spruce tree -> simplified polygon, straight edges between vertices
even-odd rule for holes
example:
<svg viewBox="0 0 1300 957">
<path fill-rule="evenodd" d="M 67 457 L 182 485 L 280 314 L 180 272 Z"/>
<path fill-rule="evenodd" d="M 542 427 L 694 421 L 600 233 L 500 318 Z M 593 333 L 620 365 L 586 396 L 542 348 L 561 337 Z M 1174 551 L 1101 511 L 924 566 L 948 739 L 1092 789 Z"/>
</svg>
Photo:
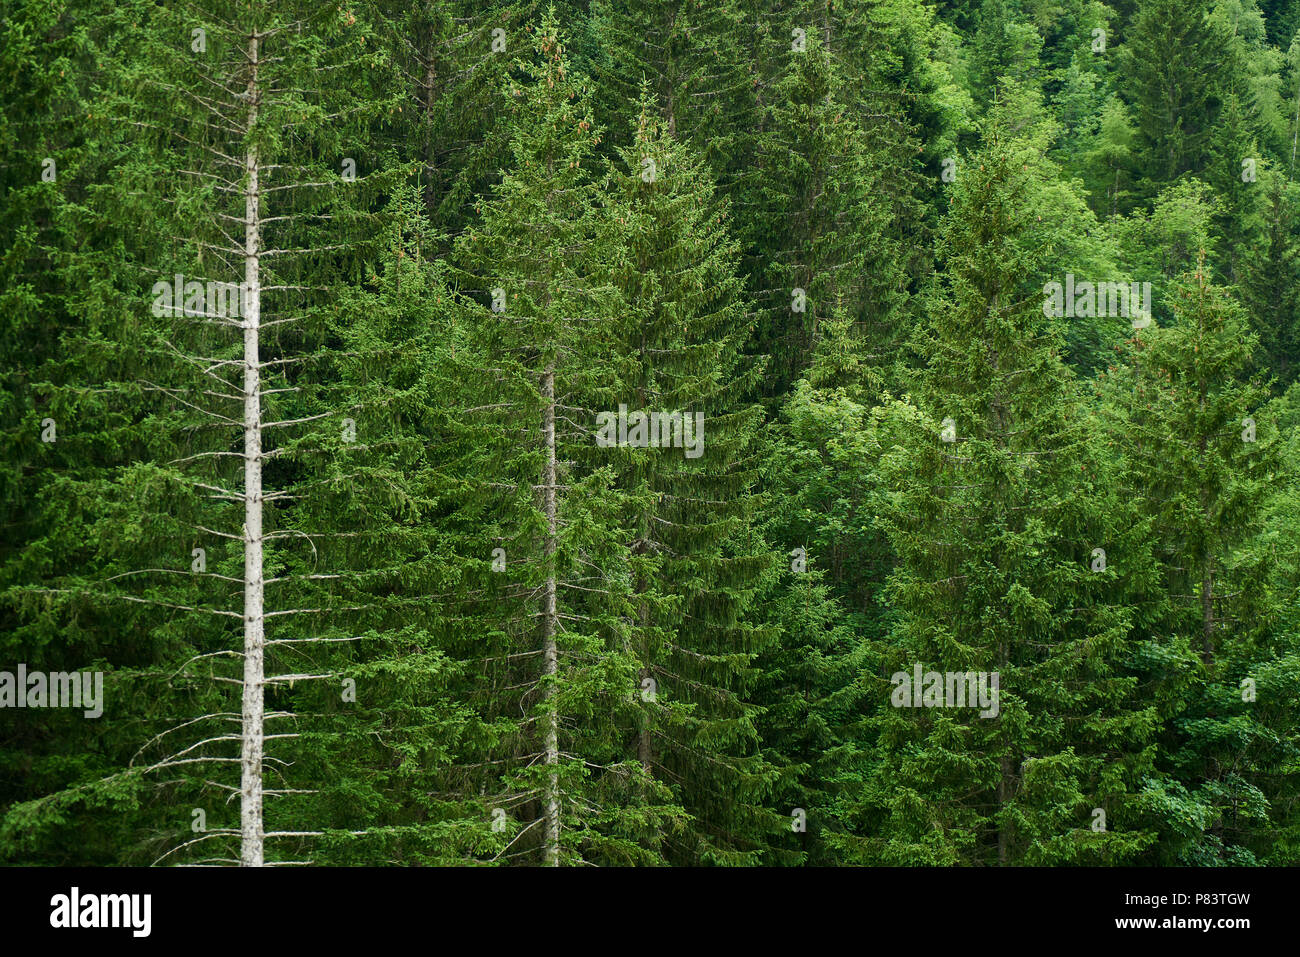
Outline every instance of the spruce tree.
<svg viewBox="0 0 1300 957">
<path fill-rule="evenodd" d="M 1128 96 L 1133 112 L 1137 151 L 1142 158 L 1145 191 L 1149 196 L 1187 171 L 1200 172 L 1206 164 L 1209 145 L 1229 77 L 1227 60 L 1228 39 L 1209 16 L 1209 3 L 1204 1 L 1152 0 L 1141 5 L 1127 30 L 1120 62 L 1124 80 L 1119 89 Z"/>
<path fill-rule="evenodd" d="M 1295 215 L 1296 187 L 1277 170 L 1267 169 L 1259 184 L 1263 194 L 1261 202 L 1261 240 L 1255 248 L 1244 255 L 1241 264 L 1243 275 L 1239 288 L 1241 301 L 1251 313 L 1253 330 L 1260 340 L 1260 353 L 1256 358 L 1272 374 L 1276 391 L 1284 391 L 1295 380 L 1297 365 L 1300 361 L 1300 336 L 1293 320 L 1300 303 L 1300 244 Z"/>
<path fill-rule="evenodd" d="M 615 328 L 621 390 L 610 390 L 610 409 L 689 417 L 697 446 L 621 447 L 607 452 L 631 513 L 633 536 L 629 544 L 633 610 L 631 639 L 642 661 L 641 679 L 655 690 L 636 733 L 636 755 L 648 772 L 668 788 L 692 820 L 687 834 L 665 836 L 671 862 L 757 863 L 769 834 L 782 825 L 765 806 L 771 773 L 760 755 L 753 690 L 755 659 L 768 637 L 756 617 L 756 599 L 771 558 L 754 525 L 758 506 L 756 448 L 761 412 L 741 398 L 752 389 L 763 365 L 742 353 L 750 327 L 737 270 L 739 246 L 728 234 L 728 206 L 716 198 L 707 167 L 670 134 L 647 85 L 630 142 L 611 166 L 604 219 L 622 245 L 609 280 L 625 307 Z"/>
<path fill-rule="evenodd" d="M 624 751 L 615 729 L 636 721 L 643 664 L 628 638 L 633 586 L 629 570 L 630 522 L 611 468 L 598 454 L 591 423 L 621 384 L 612 346 L 614 322 L 624 304 L 604 280 L 617 247 L 595 227 L 600 194 L 586 166 L 599 139 L 582 79 L 571 70 L 554 17 L 547 15 L 504 91 L 513 108 L 512 164 L 499 186 L 479 202 L 479 219 L 456 245 L 465 290 L 483 298 L 470 334 L 480 366 L 481 390 L 464 414 L 479 447 L 479 498 L 486 497 L 483 551 L 501 550 L 507 584 L 477 616 L 498 662 L 483 674 L 498 713 L 525 714 L 515 735 L 493 754 L 506 789 L 528 799 L 519 812 L 531 816 L 529 842 L 520 846 L 546 865 L 583 862 L 653 862 L 659 859 L 649 839 L 661 816 L 678 814 L 649 783 L 642 763 Z"/>
<path fill-rule="evenodd" d="M 1046 316 L 1042 296 L 1030 277 L 1039 277 L 1043 258 L 1037 226 L 1041 198 L 1053 174 L 1034 138 L 1014 138 L 1000 119 L 959 183 L 940 244 L 945 279 L 916 342 L 925 362 L 914 393 L 917 408 L 899 408 L 906 439 L 883 457 L 891 488 L 881 523 L 899 557 L 888 591 L 897 622 L 876 655 L 875 767 L 846 818 L 856 837 L 857 858 L 881 863 L 1000 864 L 1126 860 L 1153 839 L 1126 821 L 1150 757 L 1146 746 L 1151 720 L 1123 669 L 1130 627 L 1124 610 L 1108 600 L 1104 566 L 1092 565 L 1113 529 L 1086 419 L 1077 411 L 1077 388 L 1061 357 L 1062 330 Z M 1000 690 L 975 708 L 926 678 L 924 707 L 913 707 L 923 689 L 909 687 L 916 672 L 997 674 Z M 1098 807 L 1110 817 L 1106 831 L 1091 827 Z"/>
<path fill-rule="evenodd" d="M 66 382 L 65 395 L 94 396 L 101 439 L 134 443 L 128 460 L 79 490 L 91 516 L 96 553 L 47 589 L 65 608 L 140 609 L 129 621 L 147 651 L 114 677 L 114 695 L 134 711 L 136 747 L 120 772 L 101 782 L 84 781 L 44 802 L 13 811 L 18 822 L 40 819 L 73 802 L 125 795 L 170 771 L 171 812 L 151 820 L 146 861 L 207 860 L 259 865 L 270 859 L 295 859 L 302 841 L 322 832 L 303 810 L 309 788 L 268 786 L 267 774 L 294 761 L 316 715 L 294 715 L 296 684 L 339 679 L 335 671 L 312 667 L 315 646 L 329 641 L 331 614 L 350 610 L 322 599 L 348 568 L 320 568 L 313 545 L 347 533 L 301 523 L 320 463 L 355 438 L 348 405 L 320 373 L 327 345 L 322 321 L 365 240 L 366 202 L 386 177 L 365 152 L 369 125 L 389 110 L 385 75 L 365 48 L 370 25 L 351 12 L 221 7 L 199 16 L 144 4 L 120 12 L 127 34 L 103 72 L 98 121 L 122 130 L 115 175 L 98 189 L 91 212 L 105 233 L 71 260 L 80 307 L 98 313 L 108 335 L 85 334 L 71 343 L 86 364 L 111 370 L 108 382 Z M 357 78 L 354 87 L 317 82 L 336 73 Z M 299 620 L 292 639 L 276 628 L 282 615 Z M 229 796 L 238 795 L 239 822 L 226 822 Z M 284 825 L 266 825 L 267 797 Z M 176 818 L 176 806 L 197 810 L 193 821 Z M 221 772 L 239 764 L 238 784 Z"/>
<path fill-rule="evenodd" d="M 896 361 L 909 284 L 924 271 L 924 258 L 917 254 L 904 209 L 923 217 L 915 200 L 914 149 L 905 149 L 906 137 L 874 138 L 855 121 L 852 96 L 833 53 L 819 31 L 809 33 L 802 47 L 784 52 L 782 72 L 768 85 L 764 136 L 760 140 L 755 179 L 762 201 L 749 246 L 755 297 L 762 312 L 755 347 L 775 357 L 764 392 L 780 397 L 804 371 L 831 315 L 841 308 L 851 324 L 845 329 L 866 361 L 883 370 Z"/>
<path fill-rule="evenodd" d="M 1151 684 L 1166 691 L 1162 696 L 1164 792 L 1181 810 L 1162 822 L 1161 861 L 1168 863 L 1253 863 L 1268 844 L 1262 838 L 1273 814 L 1253 770 L 1286 765 L 1291 749 L 1261 715 L 1279 712 L 1269 708 L 1267 694 L 1253 688 L 1277 664 L 1266 640 L 1269 612 L 1260 606 L 1263 556 L 1247 546 L 1259 527 L 1266 491 L 1275 473 L 1275 434 L 1262 406 L 1268 393 L 1261 382 L 1238 379 L 1248 373 L 1256 339 L 1249 333 L 1241 307 L 1207 279 L 1203 255 L 1197 271 L 1178 284 L 1171 324 L 1141 330 L 1113 378 L 1116 439 L 1125 461 L 1127 494 L 1136 499 L 1154 567 L 1149 587 L 1138 597 L 1147 634 L 1143 660 Z M 1237 770 L 1244 751 L 1247 771 Z"/>
<path fill-rule="evenodd" d="M 49 592 L 50 585 L 89 571 L 104 575 L 96 519 L 111 470 L 130 461 L 143 447 L 133 419 L 107 402 L 100 386 L 124 369 L 138 369 L 131 344 L 120 336 L 118 289 L 135 288 L 139 273 L 124 257 L 85 255 L 115 233 L 105 214 L 102 184 L 112 180 L 122 152 L 123 128 L 94 122 L 97 78 L 126 37 L 131 8 L 88 3 L 73 8 L 27 7 L 6 10 L 0 68 L 5 75 L 5 108 L 0 111 L 0 249 L 0 373 L 3 377 L 3 463 L 0 467 L 0 634 L 0 658 L 10 672 L 20 663 L 41 672 L 79 672 L 148 665 L 153 659 L 152 643 L 140 638 L 138 615 Z M 87 719 L 82 712 L 53 709 L 6 710 L 0 733 L 0 807 L 7 808 L 113 772 L 139 745 L 115 718 L 122 701 L 106 692 L 107 718 Z M 116 863 L 129 853 L 137 832 L 131 792 L 118 792 L 100 806 L 113 808 L 111 816 L 69 805 L 63 827 L 5 826 L 0 832 L 0 855 L 12 862 L 49 864 Z M 152 224 L 143 224 L 141 232 L 153 239 Z"/>
<path fill-rule="evenodd" d="M 762 13 L 762 5 L 746 0 L 707 2 L 700 0 L 632 0 L 626 3 L 597 0 L 591 4 L 578 58 L 596 83 L 595 109 L 614 149 L 631 145 L 629 120 L 640 112 L 642 85 L 649 83 L 655 110 L 670 135 L 693 148 L 707 165 L 724 195 L 749 192 L 745 185 L 751 177 L 756 138 L 761 127 L 762 75 L 758 53 L 771 27 Z M 735 212 L 743 217 L 747 199 Z"/>
<path fill-rule="evenodd" d="M 1219 202 L 1215 223 L 1219 252 L 1217 258 L 1225 281 L 1235 285 L 1242 283 L 1249 259 L 1258 245 L 1261 225 L 1259 211 L 1263 204 L 1261 181 L 1265 175 L 1265 162 L 1252 135 L 1239 96 L 1230 92 L 1226 97 L 1221 119 L 1214 133 L 1211 148 L 1212 159 L 1205 178 L 1218 194 Z"/>
</svg>

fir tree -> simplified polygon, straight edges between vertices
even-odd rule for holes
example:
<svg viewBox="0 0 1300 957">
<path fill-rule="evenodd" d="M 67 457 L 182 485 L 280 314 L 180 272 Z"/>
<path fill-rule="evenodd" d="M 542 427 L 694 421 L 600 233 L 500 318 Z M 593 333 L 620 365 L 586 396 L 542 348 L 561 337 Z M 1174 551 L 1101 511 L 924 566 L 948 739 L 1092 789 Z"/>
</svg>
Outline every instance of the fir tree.
<svg viewBox="0 0 1300 957">
<path fill-rule="evenodd" d="M 861 859 L 885 863 L 1032 863 L 1125 860 L 1152 841 L 1151 834 L 1122 825 L 1147 764 L 1151 719 L 1122 668 L 1129 626 L 1124 610 L 1108 600 L 1104 576 L 1089 568 L 1094 548 L 1105 548 L 1110 530 L 1100 465 L 1089 452 L 1090 436 L 1076 405 L 1076 386 L 1061 359 L 1061 330 L 1044 316 L 1042 298 L 1026 278 L 1042 274 L 1035 209 L 1050 173 L 1033 139 L 1014 139 L 998 124 L 960 182 L 941 243 L 946 281 L 916 344 L 927 363 L 919 376 L 916 410 L 900 409 L 908 436 L 884 460 L 892 491 L 881 522 L 899 556 L 888 594 L 897 618 L 877 663 L 876 765 L 848 819 Z M 917 667 L 923 671 L 997 674 L 1000 685 L 996 706 L 914 709 L 907 685 Z M 1098 806 L 1111 817 L 1106 831 L 1089 828 Z"/>
<path fill-rule="evenodd" d="M 897 360 L 898 338 L 910 283 L 924 268 L 899 214 L 906 207 L 922 215 L 902 183 L 917 151 L 900 149 L 902 142 L 872 138 L 856 123 L 846 101 L 848 91 L 835 58 L 825 41 L 810 33 L 803 49 L 788 52 L 783 72 L 767 89 L 768 108 L 755 177 L 764 200 L 750 245 L 756 298 L 762 311 L 756 347 L 777 357 L 766 390 L 769 395 L 781 396 L 804 371 L 829 316 L 843 308 L 859 351 L 870 364 L 884 369 Z"/>
<path fill-rule="evenodd" d="M 1227 39 L 1208 16 L 1209 4 L 1202 0 L 1186 3 L 1175 0 L 1153 0 L 1141 5 L 1128 29 L 1120 63 L 1125 82 L 1119 87 L 1130 99 L 1136 133 L 1136 149 L 1143 159 L 1145 190 L 1150 195 L 1188 171 L 1199 172 L 1205 167 L 1209 145 L 1227 83 Z"/>
<path fill-rule="evenodd" d="M 631 511 L 633 535 L 629 547 L 633 610 L 631 639 L 642 661 L 641 681 L 655 689 L 636 733 L 636 757 L 675 797 L 693 821 L 688 835 L 666 835 L 670 862 L 757 863 L 767 836 L 780 825 L 764 807 L 771 773 L 759 754 L 753 664 L 768 635 L 757 623 L 753 607 L 770 557 L 754 526 L 757 508 L 755 448 L 761 413 L 739 398 L 749 392 L 763 367 L 741 353 L 750 328 L 737 269 L 738 245 L 727 234 L 727 206 L 716 199 L 706 168 L 668 132 L 646 87 L 631 142 L 611 168 L 605 223 L 623 244 L 610 280 L 624 306 L 615 344 L 622 391 L 611 391 L 609 408 L 689 416 L 697 447 L 620 448 L 608 453 Z"/>
<path fill-rule="evenodd" d="M 497 712 L 525 713 L 517 733 L 494 754 L 506 788 L 531 800 L 520 811 L 535 816 L 532 843 L 544 865 L 589 861 L 654 862 L 658 855 L 643 848 L 661 816 L 677 814 L 647 782 L 643 765 L 624 753 L 615 729 L 632 721 L 639 705 L 641 660 L 629 641 L 628 520 L 609 465 L 598 458 L 590 423 L 620 382 L 611 345 L 613 323 L 622 302 L 601 280 L 616 249 L 595 230 L 599 191 L 584 166 L 599 138 L 580 79 L 571 72 L 553 16 L 547 16 L 504 93 L 516 104 L 511 168 L 491 196 L 480 201 L 480 219 L 456 245 L 464 280 L 492 303 L 471 326 L 474 347 L 486 371 L 481 398 L 468 410 L 480 450 L 476 480 L 495 495 L 482 549 L 501 548 L 511 587 L 481 614 L 500 663 L 486 672 Z"/>
<path fill-rule="evenodd" d="M 1255 344 L 1240 307 L 1206 279 L 1203 257 L 1197 271 L 1179 286 L 1171 325 L 1143 330 L 1135 337 L 1127 366 L 1117 372 L 1123 390 L 1113 408 L 1121 414 L 1115 433 L 1125 458 L 1128 494 L 1136 496 L 1156 573 L 1141 601 L 1148 635 L 1142 658 L 1153 685 L 1169 691 L 1162 698 L 1166 725 L 1163 767 L 1172 778 L 1164 787 L 1169 801 L 1178 801 L 1182 812 L 1162 823 L 1161 860 L 1180 863 L 1253 862 L 1271 813 L 1265 795 L 1232 755 L 1249 753 L 1248 768 L 1286 762 L 1288 751 L 1258 716 L 1256 692 L 1242 693 L 1241 682 L 1268 671 L 1271 654 L 1257 643 L 1267 627 L 1267 612 L 1259 606 L 1260 556 L 1245 548 L 1258 523 L 1274 463 L 1274 434 L 1261 406 L 1268 394 L 1261 383 L 1237 381 L 1248 369 Z"/>
<path fill-rule="evenodd" d="M 1278 391 L 1286 389 L 1295 379 L 1300 350 L 1294 318 L 1300 302 L 1300 244 L 1295 217 L 1295 186 L 1278 171 L 1269 169 L 1259 183 L 1262 188 L 1262 240 L 1255 249 L 1245 254 L 1241 266 L 1240 298 L 1251 314 L 1254 331 L 1260 342 L 1259 362 L 1265 363 Z"/>
</svg>

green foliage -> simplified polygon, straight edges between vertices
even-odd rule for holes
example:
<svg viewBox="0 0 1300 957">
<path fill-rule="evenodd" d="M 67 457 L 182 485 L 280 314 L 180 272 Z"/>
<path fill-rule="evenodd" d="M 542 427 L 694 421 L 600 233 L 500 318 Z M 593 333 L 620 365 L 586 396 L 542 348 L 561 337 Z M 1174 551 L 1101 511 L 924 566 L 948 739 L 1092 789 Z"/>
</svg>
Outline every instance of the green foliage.
<svg viewBox="0 0 1300 957">
<path fill-rule="evenodd" d="M 86 1 L 0 10 L 0 446 L 0 862 L 45 865 L 237 864 L 247 844 L 245 741 L 262 728 L 265 862 L 343 865 L 1293 865 L 1300 862 L 1300 344 L 1296 145 L 1300 140 L 1300 5 L 1289 0 L 675 0 L 332 5 Z M 103 674 L 103 711 L 10 705 L 11 673 Z M 989 704 L 902 692 L 918 671 L 998 677 Z M 1052 289 L 1151 286 L 1151 316 L 1112 300 L 1055 311 Z M 259 327 L 189 298 L 257 276 Z M 692 424 L 645 440 L 616 434 L 618 410 Z M 263 714 L 244 695 L 256 622 L 265 625 Z M 181 275 L 179 311 L 157 306 Z"/>
</svg>

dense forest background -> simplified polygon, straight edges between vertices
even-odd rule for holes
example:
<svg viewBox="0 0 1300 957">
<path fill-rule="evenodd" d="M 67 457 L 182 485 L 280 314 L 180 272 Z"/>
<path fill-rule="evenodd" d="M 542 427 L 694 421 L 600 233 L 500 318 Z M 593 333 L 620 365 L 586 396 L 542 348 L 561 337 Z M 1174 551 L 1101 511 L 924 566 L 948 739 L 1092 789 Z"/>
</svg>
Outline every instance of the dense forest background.
<svg viewBox="0 0 1300 957">
<path fill-rule="evenodd" d="M 0 672 L 103 674 L 102 716 L 0 692 L 0 862 L 24 864 L 1248 865 L 1300 863 L 1300 323 L 1300 0 L 599 0 L 564 2 L 5 0 L 0 6 Z M 996 714 L 938 698 L 899 707 L 898 674 L 996 674 Z M 637 410 L 659 412 L 685 442 L 638 440 Z"/>
</svg>

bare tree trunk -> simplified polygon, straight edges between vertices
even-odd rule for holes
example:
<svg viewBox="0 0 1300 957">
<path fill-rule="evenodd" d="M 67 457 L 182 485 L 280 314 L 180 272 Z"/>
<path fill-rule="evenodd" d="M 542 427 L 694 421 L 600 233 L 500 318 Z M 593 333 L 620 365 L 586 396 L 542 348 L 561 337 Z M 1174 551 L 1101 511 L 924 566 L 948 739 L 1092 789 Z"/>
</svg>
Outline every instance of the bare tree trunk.
<svg viewBox="0 0 1300 957">
<path fill-rule="evenodd" d="M 264 728 L 264 647 L 265 639 L 262 519 L 262 463 L 259 338 L 260 310 L 259 161 L 256 147 L 250 147 L 246 156 L 245 269 L 246 295 L 242 295 L 244 344 L 244 488 L 245 510 L 244 539 L 244 667 L 241 726 L 241 866 L 262 866 L 264 857 L 263 790 L 262 772 Z M 248 54 L 251 72 L 247 90 L 250 129 L 256 124 L 259 101 L 258 76 L 258 36 L 250 36 Z"/>
<path fill-rule="evenodd" d="M 545 549 L 548 562 L 555 556 L 557 535 L 555 411 L 555 379 L 554 364 L 549 364 L 543 373 L 542 396 L 544 401 L 543 426 L 545 453 L 543 502 L 547 526 Z M 547 866 L 559 866 L 560 813 L 558 789 L 558 715 L 552 709 L 547 716 L 545 739 L 545 763 L 548 769 L 544 798 L 545 832 L 544 861 Z M 556 570 L 551 567 L 545 585 L 543 603 L 543 671 L 547 678 L 555 676 L 558 666 L 556 639 L 557 625 L 557 595 Z M 553 686 L 548 683 L 545 696 L 549 699 L 554 695 Z"/>
<path fill-rule="evenodd" d="M 642 666 L 639 680 L 652 679 L 649 640 L 649 629 L 650 613 L 648 601 L 645 596 L 649 586 L 643 567 L 637 574 L 635 589 L 638 599 L 638 622 L 640 629 Z M 642 699 L 641 725 L 637 739 L 637 757 L 646 773 L 651 773 L 652 757 L 649 717 L 644 706 L 647 702 Z M 639 517 L 638 538 L 632 549 L 633 554 L 642 557 L 650 552 L 651 519 L 644 511 Z M 637 391 L 638 408 L 646 410 L 649 399 L 645 371 Z M 649 361 L 645 327 L 641 330 L 638 354 L 644 366 Z M 651 266 L 642 257 L 638 257 L 640 275 L 646 275 Z"/>
<path fill-rule="evenodd" d="M 997 858 L 999 866 L 1006 866 L 1010 860 L 1014 839 L 1011 825 L 1002 820 L 1000 812 L 1012 803 L 1015 792 L 1016 756 L 1004 753 L 999 759 L 999 777 L 996 789 L 996 798 L 999 815 L 997 827 Z M 1000 384 L 995 390 L 988 407 L 988 423 L 998 450 L 1010 459 L 1015 453 L 1010 449 L 1011 435 L 1009 403 Z M 1005 673 L 1009 665 L 1013 639 L 1009 636 L 999 641 L 996 649 L 999 674 Z M 991 348 L 989 355 L 989 367 L 987 371 L 990 378 L 1005 385 L 1006 379 L 1001 373 L 1001 357 L 999 349 Z M 996 314 L 1000 307 L 1000 296 L 995 294 L 988 301 L 989 314 Z M 1000 555 L 996 563 L 1000 570 L 1004 565 Z"/>
</svg>

